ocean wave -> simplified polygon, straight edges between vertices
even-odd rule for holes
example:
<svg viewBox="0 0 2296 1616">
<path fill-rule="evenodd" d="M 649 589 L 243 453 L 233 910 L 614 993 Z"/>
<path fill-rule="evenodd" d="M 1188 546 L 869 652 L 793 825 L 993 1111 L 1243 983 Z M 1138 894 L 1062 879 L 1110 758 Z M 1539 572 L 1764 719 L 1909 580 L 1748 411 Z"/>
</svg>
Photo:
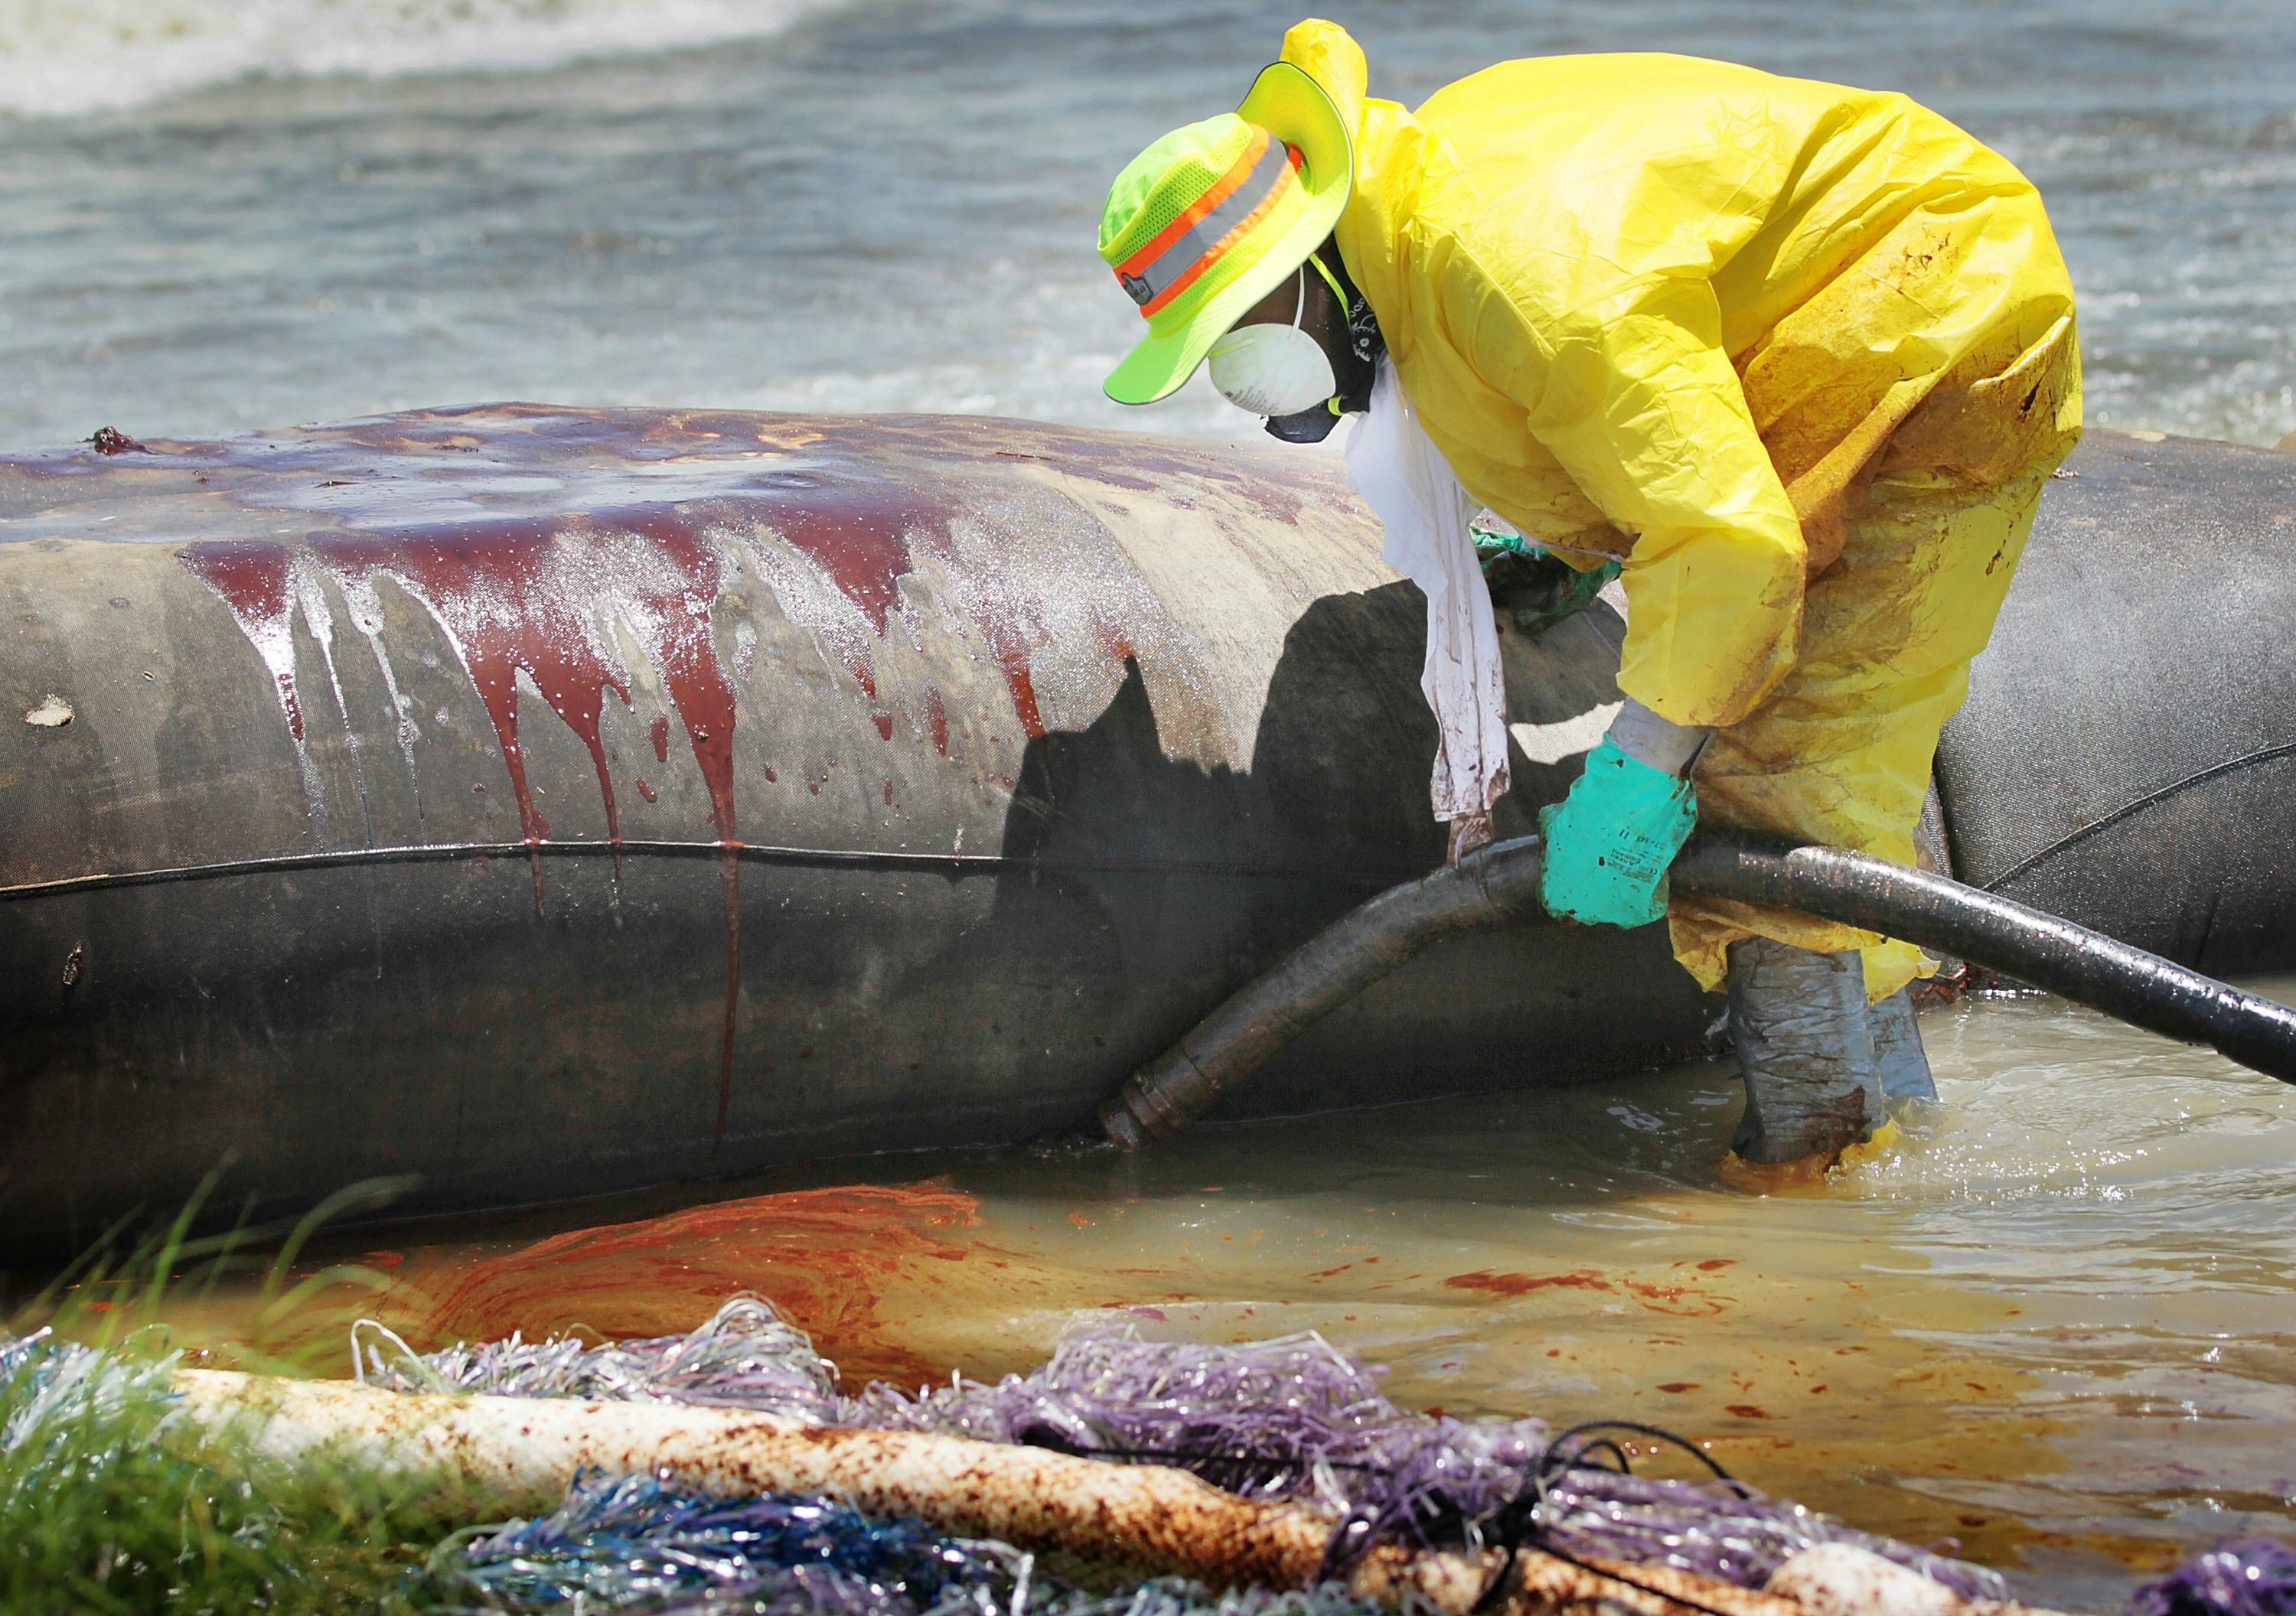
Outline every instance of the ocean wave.
<svg viewBox="0 0 2296 1616">
<path fill-rule="evenodd" d="M 120 108 L 241 78 L 344 74 L 373 77 L 452 70 L 541 69 L 580 59 L 656 52 L 780 32 L 828 0 L 0 0 L 0 112 L 53 117 Z"/>
</svg>

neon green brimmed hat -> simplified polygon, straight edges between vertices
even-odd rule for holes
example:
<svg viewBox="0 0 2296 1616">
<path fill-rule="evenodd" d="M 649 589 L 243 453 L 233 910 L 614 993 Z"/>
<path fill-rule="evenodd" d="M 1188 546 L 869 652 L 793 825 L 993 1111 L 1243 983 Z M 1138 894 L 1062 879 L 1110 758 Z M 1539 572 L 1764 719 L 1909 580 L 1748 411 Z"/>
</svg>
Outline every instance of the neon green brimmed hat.
<svg viewBox="0 0 2296 1616">
<path fill-rule="evenodd" d="M 1148 322 L 1148 333 L 1103 383 L 1109 397 L 1126 404 L 1151 404 L 1180 388 L 1233 322 L 1295 271 L 1332 232 L 1351 192 L 1352 135 L 1329 94 L 1305 70 L 1280 61 L 1262 70 L 1237 110 L 1186 126 L 1157 141 L 1124 168 L 1111 189 L 1100 229 L 1099 251 Z"/>
</svg>

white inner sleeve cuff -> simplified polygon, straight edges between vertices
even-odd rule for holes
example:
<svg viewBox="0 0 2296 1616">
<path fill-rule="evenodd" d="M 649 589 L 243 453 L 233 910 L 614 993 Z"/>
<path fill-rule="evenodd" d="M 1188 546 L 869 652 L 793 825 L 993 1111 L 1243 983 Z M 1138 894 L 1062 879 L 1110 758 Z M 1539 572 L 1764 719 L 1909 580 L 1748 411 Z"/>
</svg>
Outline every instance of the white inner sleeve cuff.
<svg viewBox="0 0 2296 1616">
<path fill-rule="evenodd" d="M 1631 698 L 1627 698 L 1608 730 L 1608 739 L 1623 753 L 1667 774 L 1681 776 L 1689 771 L 1714 731 L 1710 727 L 1677 725 Z"/>
</svg>

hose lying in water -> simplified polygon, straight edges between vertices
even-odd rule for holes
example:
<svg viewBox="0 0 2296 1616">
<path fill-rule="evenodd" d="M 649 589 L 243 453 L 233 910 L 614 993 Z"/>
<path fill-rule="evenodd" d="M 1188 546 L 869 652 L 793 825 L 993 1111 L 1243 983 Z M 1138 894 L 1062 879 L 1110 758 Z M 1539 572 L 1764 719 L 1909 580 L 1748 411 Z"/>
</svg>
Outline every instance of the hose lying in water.
<svg viewBox="0 0 2296 1616">
<path fill-rule="evenodd" d="M 1333 1522 L 1306 1506 L 1237 1498 L 1180 1471 L 918 1433 L 816 1429 L 744 1410 L 610 1401 L 399 1393 L 349 1384 L 280 1380 L 227 1372 L 184 1370 L 175 1379 L 179 1428 L 256 1465 L 319 1477 L 355 1458 L 362 1472 L 504 1512 L 549 1510 L 584 1473 L 652 1475 L 705 1495 L 738 1498 L 785 1493 L 832 1496 L 869 1514 L 919 1519 L 944 1530 L 1196 1579 L 1213 1586 L 1304 1587 L 1318 1577 Z M 1611 1571 L 1532 1552 L 1516 1557 L 1500 1608 L 1542 1613 L 1609 1607 L 1650 1616 L 1813 1616 L 1808 1606 L 1661 1566 Z M 1497 1554 L 1421 1553 L 1390 1545 L 1363 1558 L 1348 1579 L 1356 1594 L 1458 1616 L 1475 1611 L 1500 1561 Z M 1924 1584 L 1956 1609 L 1948 1591 Z"/>
<path fill-rule="evenodd" d="M 744 1409 L 568 1399 L 403 1393 L 359 1385 L 187 1368 L 175 1375 L 174 1440 L 220 1449 L 251 1469 L 417 1485 L 439 1497 L 504 1513 L 549 1511 L 583 1475 L 648 1475 L 709 1497 L 831 1496 L 869 1515 L 917 1519 L 942 1530 L 1158 1574 L 1179 1574 L 1214 1587 L 1304 1587 L 1322 1576 L 1335 1518 L 1305 1503 L 1241 1498 L 1185 1472 L 928 1433 L 818 1428 Z M 1759 1592 L 1674 1567 L 1575 1558 L 1527 1545 L 1519 1552 L 1416 1549 L 1391 1541 L 1365 1553 L 1346 1573 L 1350 1593 L 1439 1616 L 2050 1616 L 2049 1612 L 1961 1596 L 1906 1568 L 1842 1544 L 1824 1545 L 1790 1558 Z"/>
<path fill-rule="evenodd" d="M 1722 836 L 1697 837 L 1672 865 L 1672 890 L 1791 910 L 1874 931 L 1946 953 L 2176 1040 L 2212 1047 L 2231 1060 L 2296 1084 L 2296 1010 L 2217 981 L 2108 936 L 1942 877 L 1839 849 Z M 1382 893 L 1349 913 L 1227 1000 L 1165 1053 L 1134 1074 L 1100 1113 L 1109 1138 L 1128 1149 L 1178 1130 L 1226 1090 L 1244 1080 L 1300 1032 L 1447 934 L 1495 927 L 1538 912 L 1539 838 L 1523 837 L 1489 846 L 1442 870 Z"/>
</svg>

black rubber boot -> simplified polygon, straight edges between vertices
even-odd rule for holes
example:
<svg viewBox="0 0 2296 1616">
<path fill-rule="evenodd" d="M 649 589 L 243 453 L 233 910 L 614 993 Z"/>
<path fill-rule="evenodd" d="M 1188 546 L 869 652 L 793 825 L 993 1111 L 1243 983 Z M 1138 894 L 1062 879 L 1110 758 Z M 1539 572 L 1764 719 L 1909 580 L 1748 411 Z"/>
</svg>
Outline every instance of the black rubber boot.
<svg viewBox="0 0 2296 1616">
<path fill-rule="evenodd" d="M 1739 941 L 1729 948 L 1729 1024 L 1742 1064 L 1748 1103 L 1732 1147 L 1746 1161 L 1772 1165 L 1832 1155 L 1866 1140 L 1887 1119 L 1873 1024 L 1866 998 L 1862 957 L 1856 951 L 1819 953 L 1755 936 Z"/>
<path fill-rule="evenodd" d="M 1878 1079 L 1890 1117 L 1905 1127 L 1919 1129 L 1934 1123 L 1943 1112 L 1922 1043 L 1909 989 L 1903 989 L 1871 1006 L 1869 1018 L 1875 1053 Z"/>
</svg>

